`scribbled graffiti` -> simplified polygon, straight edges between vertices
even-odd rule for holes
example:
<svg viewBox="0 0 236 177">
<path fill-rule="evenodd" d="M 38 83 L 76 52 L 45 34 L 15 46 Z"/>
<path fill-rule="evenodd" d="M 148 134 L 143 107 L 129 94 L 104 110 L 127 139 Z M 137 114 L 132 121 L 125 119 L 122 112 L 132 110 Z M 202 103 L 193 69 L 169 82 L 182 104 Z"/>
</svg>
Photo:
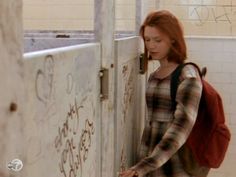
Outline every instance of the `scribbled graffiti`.
<svg viewBox="0 0 236 177">
<path fill-rule="evenodd" d="M 39 114 L 41 115 L 40 117 L 36 116 L 34 118 L 35 123 L 38 124 L 38 123 L 42 124 L 51 119 L 55 118 L 56 114 L 56 102 L 55 97 L 56 99 L 55 92 L 55 63 L 54 59 L 52 55 L 46 55 L 43 61 L 43 66 L 36 71 L 35 80 L 35 93 L 36 98 L 39 102 L 38 106 L 39 106 L 43 109 L 37 109 L 41 111 Z"/>
<path fill-rule="evenodd" d="M 82 175 L 83 165 L 86 161 L 88 157 L 90 148 L 91 148 L 92 138 L 95 132 L 95 128 L 93 122 L 89 121 L 89 119 L 85 119 L 84 127 L 80 132 L 79 127 L 81 119 L 80 112 L 84 107 L 84 106 L 78 104 L 75 98 L 74 104 L 69 106 L 69 110 L 67 114 L 66 119 L 62 125 L 62 126 L 58 128 L 58 133 L 55 139 L 54 144 L 56 150 L 60 155 L 59 168 L 64 177 L 81 177 Z M 81 134 L 78 140 L 79 131 Z"/>
<path fill-rule="evenodd" d="M 66 80 L 67 86 L 66 90 L 67 94 L 71 94 L 74 84 L 73 76 L 70 72 L 69 74 L 67 74 Z"/>
<path fill-rule="evenodd" d="M 125 171 L 127 166 L 126 165 L 127 158 L 126 158 L 124 149 L 123 147 L 121 153 L 120 166 L 120 171 Z"/>
<path fill-rule="evenodd" d="M 82 172 L 82 163 L 80 155 L 80 152 L 77 148 L 76 150 L 76 146 L 74 143 L 73 138 L 69 139 L 67 139 L 65 145 L 64 149 L 62 151 L 61 155 L 61 159 L 59 163 L 59 167 L 60 171 L 64 176 L 65 177 L 72 177 L 81 176 Z"/>
<path fill-rule="evenodd" d="M 69 133 L 70 132 L 71 132 L 75 135 L 76 135 L 79 127 L 79 120 L 80 116 L 79 115 L 79 110 L 84 107 L 78 105 L 76 99 L 73 105 L 70 104 L 69 106 L 69 110 L 67 114 L 66 119 L 62 126 L 58 128 L 58 134 L 55 139 L 55 147 L 59 152 L 61 145 L 62 147 L 62 142 L 68 137 Z"/>
<path fill-rule="evenodd" d="M 196 25 L 204 25 L 205 22 L 211 21 L 217 23 L 224 21 L 222 22 L 227 22 L 228 24 L 232 24 L 233 19 L 236 14 L 236 6 L 231 6 L 233 5 L 227 6 L 223 6 L 225 5 L 219 6 L 215 6 L 197 5 L 199 6 L 194 6 L 190 12 L 190 18 L 196 20 Z M 217 12 L 220 11 L 221 13 Z"/>
<path fill-rule="evenodd" d="M 174 1 L 167 4 L 162 0 L 160 2 L 160 8 L 164 8 L 172 10 L 174 6 L 176 8 L 173 12 L 180 18 L 184 25 L 186 25 L 188 33 L 196 35 L 196 32 L 200 34 L 209 35 L 232 35 L 235 33 L 236 11 L 236 7 L 235 0 L 221 1 L 209 0 L 211 1 L 202 1 L 198 0 L 189 2 L 185 0 L 176 2 Z M 198 26 L 194 30 L 190 30 L 195 27 L 193 26 Z"/>
<path fill-rule="evenodd" d="M 127 116 L 129 105 L 131 104 L 133 95 L 134 95 L 134 85 L 133 81 L 134 83 L 133 73 L 134 71 L 132 67 L 130 70 L 129 65 L 127 65 L 127 64 L 123 66 L 122 74 L 123 76 L 124 86 L 124 90 L 122 102 L 122 111 L 124 115 L 124 122 Z"/>
<path fill-rule="evenodd" d="M 94 133 L 94 127 L 93 123 L 89 122 L 89 120 L 87 120 L 86 119 L 85 128 L 82 132 L 81 138 L 80 141 L 80 151 L 82 155 L 83 159 L 84 163 L 88 157 L 89 148 L 91 147 L 91 137 Z"/>
<path fill-rule="evenodd" d="M 50 100 L 54 99 L 54 59 L 52 55 L 47 55 L 44 60 L 44 65 L 43 69 L 38 69 L 36 76 L 35 86 L 36 94 L 37 97 L 39 101 L 44 102 L 42 103 L 46 104 L 51 101 Z"/>
<path fill-rule="evenodd" d="M 129 139 L 127 134 L 128 132 L 127 130 L 130 124 L 131 119 L 133 114 L 129 114 L 132 113 L 134 104 L 135 84 L 135 67 L 134 69 L 135 64 L 135 60 L 130 60 L 122 65 L 121 76 L 122 74 L 121 83 L 121 88 L 122 86 L 121 93 L 122 97 L 121 98 L 121 106 L 122 116 L 120 120 L 120 129 L 123 131 L 120 131 L 119 136 L 120 137 L 118 141 L 120 145 L 119 148 L 121 150 L 119 156 L 120 159 L 118 169 L 119 167 L 119 171 L 123 171 L 127 169 L 128 168 L 129 160 L 126 155 L 126 153 L 129 153 L 127 149 L 126 150 L 128 138 Z"/>
</svg>

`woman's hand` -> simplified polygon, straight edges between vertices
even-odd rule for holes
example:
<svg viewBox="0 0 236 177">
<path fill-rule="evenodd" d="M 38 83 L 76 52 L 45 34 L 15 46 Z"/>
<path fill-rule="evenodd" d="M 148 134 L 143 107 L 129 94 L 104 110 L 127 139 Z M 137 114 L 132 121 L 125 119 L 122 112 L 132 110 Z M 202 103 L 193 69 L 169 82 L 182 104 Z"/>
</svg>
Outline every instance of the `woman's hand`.
<svg viewBox="0 0 236 177">
<path fill-rule="evenodd" d="M 137 171 L 129 169 L 128 170 L 121 172 L 120 171 L 119 177 L 138 177 L 138 175 Z"/>
</svg>

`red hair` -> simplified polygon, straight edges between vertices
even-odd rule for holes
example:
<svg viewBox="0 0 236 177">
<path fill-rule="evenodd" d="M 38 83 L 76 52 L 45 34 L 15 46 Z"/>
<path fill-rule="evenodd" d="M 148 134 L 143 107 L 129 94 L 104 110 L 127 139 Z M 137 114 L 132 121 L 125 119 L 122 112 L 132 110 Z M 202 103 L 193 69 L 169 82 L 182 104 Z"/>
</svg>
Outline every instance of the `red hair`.
<svg viewBox="0 0 236 177">
<path fill-rule="evenodd" d="M 172 14 L 169 11 L 165 10 L 161 10 L 159 11 L 155 11 L 148 14 L 142 25 L 140 29 L 140 34 L 144 41 L 144 31 L 146 26 L 149 26 L 158 28 L 161 32 L 169 37 L 172 42 L 171 48 L 169 53 L 168 56 L 168 61 L 173 61 L 177 63 L 183 63 L 187 56 L 186 48 L 186 44 L 184 39 L 183 30 L 181 25 L 178 19 Z M 148 52 L 146 46 L 144 46 L 145 48 L 144 54 L 145 66 L 145 70 L 147 70 L 147 61 L 149 57 L 148 56 Z"/>
</svg>

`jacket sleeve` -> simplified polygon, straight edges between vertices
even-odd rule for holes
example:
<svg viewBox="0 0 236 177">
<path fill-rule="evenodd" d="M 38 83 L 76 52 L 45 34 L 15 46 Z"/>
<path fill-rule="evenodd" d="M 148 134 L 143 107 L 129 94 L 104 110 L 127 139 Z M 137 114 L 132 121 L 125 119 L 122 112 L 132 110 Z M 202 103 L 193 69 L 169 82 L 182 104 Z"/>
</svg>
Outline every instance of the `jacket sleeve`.
<svg viewBox="0 0 236 177">
<path fill-rule="evenodd" d="M 147 113 L 144 125 L 145 125 L 142 135 L 141 140 L 140 146 L 138 152 L 138 160 L 142 159 L 147 156 L 148 150 L 148 146 L 150 138 L 151 131 L 150 122 L 150 118 L 148 113 Z M 149 82 L 154 75 L 154 73 L 151 73 L 149 77 L 148 82 Z"/>
<path fill-rule="evenodd" d="M 180 78 L 181 82 L 178 87 L 176 97 L 176 103 L 177 101 L 176 109 L 174 112 L 174 118 L 159 144 L 157 144 L 153 151 L 151 155 L 145 158 L 131 168 L 135 170 L 142 176 L 150 172 L 155 170 L 160 167 L 170 159 L 179 149 L 186 141 L 192 129 L 196 119 L 200 100 L 202 91 L 202 85 L 200 77 L 197 70 L 191 65 L 186 65 L 183 69 Z"/>
</svg>

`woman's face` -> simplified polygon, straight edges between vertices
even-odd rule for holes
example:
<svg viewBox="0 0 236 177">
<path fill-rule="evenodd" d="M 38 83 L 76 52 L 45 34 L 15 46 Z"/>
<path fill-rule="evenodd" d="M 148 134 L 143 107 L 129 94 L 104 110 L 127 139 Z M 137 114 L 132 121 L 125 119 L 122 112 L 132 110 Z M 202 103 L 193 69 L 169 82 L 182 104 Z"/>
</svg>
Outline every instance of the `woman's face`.
<svg viewBox="0 0 236 177">
<path fill-rule="evenodd" d="M 152 59 L 157 60 L 167 59 L 168 58 L 168 54 L 171 46 L 171 41 L 169 37 L 161 32 L 158 28 L 150 26 L 146 26 L 144 30 L 144 39 L 145 45 L 148 51 L 152 58 Z"/>
</svg>

